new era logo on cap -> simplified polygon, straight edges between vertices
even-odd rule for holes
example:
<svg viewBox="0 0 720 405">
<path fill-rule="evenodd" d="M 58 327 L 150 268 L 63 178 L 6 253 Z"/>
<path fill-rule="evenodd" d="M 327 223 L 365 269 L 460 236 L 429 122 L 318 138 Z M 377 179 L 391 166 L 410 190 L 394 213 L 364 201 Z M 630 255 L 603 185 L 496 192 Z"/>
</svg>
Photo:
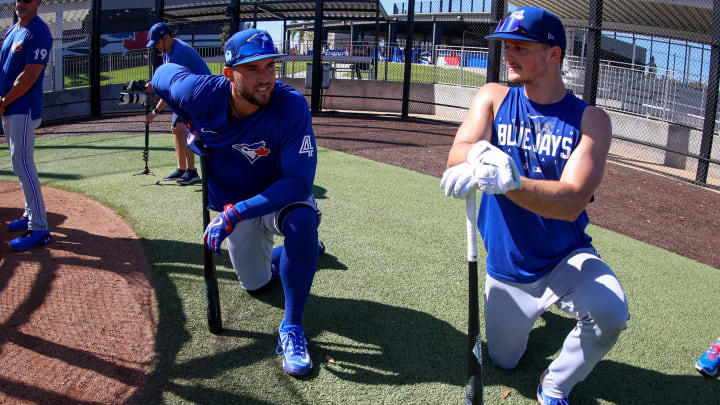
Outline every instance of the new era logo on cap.
<svg viewBox="0 0 720 405">
<path fill-rule="evenodd" d="M 494 34 L 486 36 L 487 39 L 512 39 L 544 43 L 551 46 L 558 46 L 564 51 L 566 47 L 566 42 L 565 31 L 561 21 L 558 17 L 545 9 L 534 7 L 522 7 L 512 12 L 506 19 L 500 22 L 497 27 Z"/>
<path fill-rule="evenodd" d="M 230 67 L 266 58 L 284 56 L 286 55 L 276 51 L 272 38 L 267 31 L 255 29 L 248 29 L 234 34 L 227 42 L 225 46 L 225 58 L 226 66 Z"/>
</svg>

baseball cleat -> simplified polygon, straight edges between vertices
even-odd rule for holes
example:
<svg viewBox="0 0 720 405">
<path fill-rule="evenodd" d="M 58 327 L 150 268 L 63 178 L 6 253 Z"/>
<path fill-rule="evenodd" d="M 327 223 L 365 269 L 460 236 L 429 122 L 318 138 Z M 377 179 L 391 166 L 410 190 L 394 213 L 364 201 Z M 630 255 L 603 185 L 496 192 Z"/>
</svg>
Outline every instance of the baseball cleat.
<svg viewBox="0 0 720 405">
<path fill-rule="evenodd" d="M 43 245 L 48 243 L 52 240 L 49 231 L 30 230 L 21 236 L 12 240 L 9 244 L 12 249 L 18 251 L 24 251 L 33 248 L 33 247 Z"/>
<path fill-rule="evenodd" d="M 197 172 L 197 170 L 192 170 L 188 169 L 177 181 L 179 184 L 184 185 L 190 185 L 194 184 L 199 183 L 201 182 L 201 178 L 199 176 Z"/>
<path fill-rule="evenodd" d="M 718 371 L 720 364 L 720 337 L 710 347 L 696 362 L 695 367 L 700 373 L 708 377 L 712 377 L 716 375 Z"/>
<path fill-rule="evenodd" d="M 322 241 L 318 241 L 318 245 L 319 249 L 318 256 L 323 256 L 325 253 L 325 246 L 323 242 Z"/>
<path fill-rule="evenodd" d="M 8 224 L 8 229 L 12 232 L 25 231 L 28 229 L 29 219 L 26 215 L 22 217 L 13 221 Z"/>
<path fill-rule="evenodd" d="M 310 355 L 307 349 L 307 342 L 304 336 L 304 330 L 301 326 L 293 325 L 285 325 L 284 319 L 279 328 L 279 332 L 278 345 L 275 353 L 283 355 L 283 368 L 288 374 L 295 375 L 305 375 L 311 372 L 313 365 Z"/>
<path fill-rule="evenodd" d="M 542 385 L 544 380 L 548 373 L 547 369 L 542 375 L 540 379 L 540 383 L 538 386 L 537 393 L 538 405 L 569 405 L 569 401 L 567 397 L 563 398 L 550 397 L 543 392 Z"/>
<path fill-rule="evenodd" d="M 182 169 L 176 169 L 171 173 L 163 178 L 163 180 L 169 181 L 173 180 L 177 180 L 181 178 L 185 173 L 185 170 L 181 170 Z"/>
</svg>

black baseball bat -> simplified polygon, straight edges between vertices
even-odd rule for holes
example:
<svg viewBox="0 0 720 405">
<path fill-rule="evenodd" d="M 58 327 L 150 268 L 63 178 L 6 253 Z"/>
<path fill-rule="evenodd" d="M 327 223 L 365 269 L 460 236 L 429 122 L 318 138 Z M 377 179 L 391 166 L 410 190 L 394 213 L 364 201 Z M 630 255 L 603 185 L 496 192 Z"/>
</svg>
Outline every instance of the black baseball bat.
<svg viewBox="0 0 720 405">
<path fill-rule="evenodd" d="M 479 330 L 479 308 L 478 285 L 477 254 L 476 209 L 476 194 L 474 190 L 466 196 L 466 221 L 468 268 L 468 338 L 466 355 L 467 359 L 467 372 L 468 380 L 465 390 L 465 405 L 476 405 L 483 404 L 482 353 L 482 345 Z"/>
<path fill-rule="evenodd" d="M 204 275 L 206 291 L 206 299 L 208 326 L 211 333 L 218 334 L 222 332 L 222 323 L 218 285 L 214 260 L 210 249 L 203 241 L 204 257 Z M 202 182 L 203 225 L 203 231 L 206 229 L 210 221 L 209 202 L 207 185 L 208 183 L 206 174 L 207 160 L 206 156 L 201 156 L 200 159 Z"/>
</svg>

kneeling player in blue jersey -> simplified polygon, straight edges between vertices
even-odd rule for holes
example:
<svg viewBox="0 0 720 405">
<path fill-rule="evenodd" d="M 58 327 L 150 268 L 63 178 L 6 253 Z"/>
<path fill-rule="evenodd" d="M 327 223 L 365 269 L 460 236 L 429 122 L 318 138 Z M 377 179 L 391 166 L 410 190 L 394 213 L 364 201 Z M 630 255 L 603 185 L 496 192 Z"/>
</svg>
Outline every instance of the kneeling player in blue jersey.
<svg viewBox="0 0 720 405">
<path fill-rule="evenodd" d="M 488 38 L 504 40 L 509 81 L 523 86 L 511 88 L 492 83 L 483 86 L 474 98 L 467 115 L 456 136 L 448 158 L 448 167 L 441 182 L 446 194 L 461 198 L 474 188 L 479 188 L 483 193 L 478 215 L 478 227 L 487 251 L 485 291 L 485 323 L 488 352 L 492 362 L 503 368 L 514 368 L 525 352 L 530 331 L 540 315 L 553 304 L 575 318 L 577 323 L 567 336 L 559 355 L 542 374 L 537 391 L 538 403 L 546 405 L 568 404 L 571 389 L 586 377 L 616 342 L 629 317 L 626 297 L 616 276 L 595 250 L 585 230 L 589 220 L 585 209 L 601 181 L 611 138 L 610 120 L 606 113 L 569 93 L 563 84 L 561 70 L 567 36 L 560 20 L 545 10 L 532 7 L 520 7 L 506 18 Z"/>
<path fill-rule="evenodd" d="M 225 239 L 232 264 L 241 286 L 248 291 L 258 290 L 279 275 L 284 290 L 285 300 L 285 316 L 279 327 L 278 354 L 283 354 L 283 369 L 292 375 L 306 375 L 313 369 L 302 325 L 303 314 L 310 291 L 320 251 L 324 249 L 319 242 L 317 229 L 321 215 L 312 196 L 312 190 L 317 160 L 315 139 L 311 124 L 311 117 L 306 100 L 299 92 L 275 79 L 275 57 L 284 55 L 276 52 L 272 39 L 266 31 L 249 29 L 234 34 L 225 45 L 225 63 L 222 76 L 196 75 L 180 65 L 169 63 L 157 68 L 151 83 L 152 88 L 189 128 L 188 145 L 195 152 L 205 156 L 209 204 L 211 209 L 222 212 L 206 227 L 203 238 L 208 247 L 219 254 L 221 244 Z M 273 249 L 273 235 L 284 236 L 284 245 Z"/>
</svg>

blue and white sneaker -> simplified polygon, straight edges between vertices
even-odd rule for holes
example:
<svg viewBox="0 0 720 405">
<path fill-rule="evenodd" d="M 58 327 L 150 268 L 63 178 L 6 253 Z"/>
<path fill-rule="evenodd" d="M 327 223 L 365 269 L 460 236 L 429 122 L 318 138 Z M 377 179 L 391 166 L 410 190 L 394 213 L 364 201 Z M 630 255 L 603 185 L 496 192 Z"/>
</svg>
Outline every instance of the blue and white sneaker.
<svg viewBox="0 0 720 405">
<path fill-rule="evenodd" d="M 18 251 L 24 251 L 34 247 L 46 244 L 51 241 L 51 236 L 49 231 L 29 230 L 21 236 L 12 240 L 9 244 L 12 249 Z"/>
<path fill-rule="evenodd" d="M 538 385 L 537 393 L 538 405 L 569 405 L 569 401 L 567 397 L 563 398 L 550 397 L 545 394 L 542 389 L 542 385 L 546 375 L 548 374 L 548 371 L 546 370 L 541 377 L 539 387 Z"/>
<path fill-rule="evenodd" d="M 710 347 L 697 361 L 695 367 L 700 373 L 708 377 L 712 377 L 716 375 L 718 371 L 720 364 L 720 337 Z"/>
<path fill-rule="evenodd" d="M 284 319 L 279 328 L 279 334 L 278 345 L 276 350 L 277 354 L 283 354 L 283 368 L 288 374 L 295 375 L 305 375 L 311 372 L 313 365 L 310 355 L 307 349 L 307 342 L 304 336 L 304 330 L 301 326 L 293 325 L 285 325 Z"/>
<path fill-rule="evenodd" d="M 24 216 L 9 223 L 8 224 L 8 228 L 10 232 L 26 231 L 28 228 L 29 221 L 29 217 L 28 216 Z"/>
</svg>

